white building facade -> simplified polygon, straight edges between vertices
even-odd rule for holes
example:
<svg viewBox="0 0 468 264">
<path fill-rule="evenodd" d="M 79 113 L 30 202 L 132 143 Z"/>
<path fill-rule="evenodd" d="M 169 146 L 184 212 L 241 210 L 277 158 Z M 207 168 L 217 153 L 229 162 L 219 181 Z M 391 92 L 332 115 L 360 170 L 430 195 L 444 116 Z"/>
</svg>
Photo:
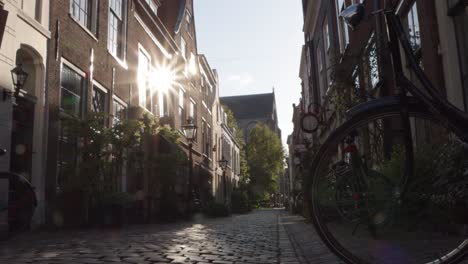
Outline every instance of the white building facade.
<svg viewBox="0 0 468 264">
<path fill-rule="evenodd" d="M 46 64 L 48 41 L 51 35 L 49 28 L 49 0 L 2 0 L 0 4 L 8 13 L 4 34 L 0 49 L 0 87 L 2 94 L 0 101 L 0 148 L 7 150 L 7 154 L 0 158 L 0 171 L 12 171 L 21 174 L 30 181 L 35 188 L 38 202 L 33 219 L 33 227 L 44 223 L 44 199 L 45 179 L 44 175 L 46 158 L 47 112 L 47 90 L 45 86 L 46 76 Z M 14 90 L 11 72 L 17 65 L 21 65 L 22 69 L 27 72 L 28 77 L 21 92 L 17 98 L 8 93 Z"/>
</svg>

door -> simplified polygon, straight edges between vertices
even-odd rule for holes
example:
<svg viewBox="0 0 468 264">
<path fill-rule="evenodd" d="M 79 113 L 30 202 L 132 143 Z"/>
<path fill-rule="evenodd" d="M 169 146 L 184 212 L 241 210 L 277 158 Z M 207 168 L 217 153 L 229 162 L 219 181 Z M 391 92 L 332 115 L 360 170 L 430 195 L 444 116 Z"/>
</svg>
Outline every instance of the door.
<svg viewBox="0 0 468 264">
<path fill-rule="evenodd" d="M 13 120 L 11 147 L 10 170 L 21 174 L 31 182 L 33 143 L 34 110 L 34 102 L 30 99 L 20 97 L 16 99 L 17 105 L 13 106 Z"/>
</svg>

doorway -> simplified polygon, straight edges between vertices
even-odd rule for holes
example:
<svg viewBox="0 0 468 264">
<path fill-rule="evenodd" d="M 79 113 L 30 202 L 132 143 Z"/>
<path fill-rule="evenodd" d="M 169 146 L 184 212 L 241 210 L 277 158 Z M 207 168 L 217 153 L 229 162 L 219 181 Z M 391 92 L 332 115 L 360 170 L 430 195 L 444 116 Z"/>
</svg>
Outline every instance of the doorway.
<svg viewBox="0 0 468 264">
<path fill-rule="evenodd" d="M 16 105 L 13 106 L 13 121 L 12 126 L 11 149 L 10 170 L 20 174 L 30 181 L 32 180 L 31 176 L 32 172 L 33 138 L 34 132 L 34 111 L 35 103 L 33 99 L 26 97 L 20 97 L 16 99 Z"/>
</svg>

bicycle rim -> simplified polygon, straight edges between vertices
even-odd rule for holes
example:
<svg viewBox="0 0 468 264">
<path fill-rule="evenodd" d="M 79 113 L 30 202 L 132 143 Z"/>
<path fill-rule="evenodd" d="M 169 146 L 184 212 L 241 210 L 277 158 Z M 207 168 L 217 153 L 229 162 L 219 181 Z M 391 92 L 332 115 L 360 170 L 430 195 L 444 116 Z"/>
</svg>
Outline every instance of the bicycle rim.
<svg viewBox="0 0 468 264">
<path fill-rule="evenodd" d="M 335 130 L 327 139 L 316 155 L 311 174 L 311 181 L 306 183 L 310 191 L 308 198 L 314 224 L 320 237 L 333 252 L 348 263 L 458 263 L 466 252 L 467 244 L 468 217 L 461 212 L 468 209 L 468 197 L 463 193 L 468 184 L 463 179 L 463 169 L 467 170 L 466 153 L 457 142 L 457 137 L 431 117 L 429 113 L 420 109 L 410 109 L 410 117 L 413 140 L 415 171 L 407 181 L 403 180 L 405 165 L 405 144 L 397 144 L 401 137 L 397 128 L 401 119 L 399 109 L 390 108 L 369 111 L 353 118 Z M 340 180 L 339 176 L 332 167 L 344 159 L 344 140 L 351 134 L 358 134 L 358 154 L 367 156 L 368 173 L 363 177 L 378 179 L 369 182 L 361 193 L 349 183 L 354 179 Z M 380 125 L 383 133 L 378 136 L 368 131 Z M 399 197 L 399 192 L 406 187 L 407 193 L 403 197 Z M 348 161 L 340 164 L 350 167 L 354 166 Z M 383 140 L 371 147 L 369 142 Z M 405 186 L 398 186 L 402 182 L 407 182 Z M 424 128 L 431 133 L 424 134 Z M 451 166 L 453 170 L 443 171 Z M 392 182 L 390 186 L 386 186 L 388 181 Z M 364 141 L 368 142 L 366 148 Z"/>
</svg>

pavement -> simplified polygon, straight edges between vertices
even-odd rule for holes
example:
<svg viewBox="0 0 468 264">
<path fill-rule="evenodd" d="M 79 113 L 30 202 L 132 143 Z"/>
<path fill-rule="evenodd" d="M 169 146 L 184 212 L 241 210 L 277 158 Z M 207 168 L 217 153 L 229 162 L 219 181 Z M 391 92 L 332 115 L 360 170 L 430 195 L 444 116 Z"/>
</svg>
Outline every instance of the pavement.
<svg viewBox="0 0 468 264">
<path fill-rule="evenodd" d="M 286 211 L 278 209 L 257 210 L 249 214 L 213 219 L 198 219 L 191 222 L 127 227 L 115 230 L 90 230 L 47 232 L 36 231 L 19 235 L 7 241 L 0 243 L 0 263 L 43 263 L 52 264 L 65 263 L 69 264 L 80 263 L 98 264 L 103 263 L 202 263 L 226 264 L 233 263 L 307 263 L 300 260 L 297 249 L 293 245 L 282 223 L 282 218 Z"/>
<path fill-rule="evenodd" d="M 210 219 L 198 217 L 194 221 L 180 223 L 134 226 L 129 226 L 119 229 L 101 229 L 73 231 L 59 231 L 53 232 L 35 231 L 18 235 L 11 239 L 0 243 L 0 264 L 32 263 L 63 264 L 85 264 L 124 263 L 129 264 L 180 263 L 192 263 L 235 264 L 239 263 L 330 264 L 339 264 L 343 263 L 329 251 L 318 237 L 313 227 L 307 220 L 300 216 L 292 215 L 281 209 L 270 209 L 266 210 L 256 210 L 252 213 L 222 218 Z"/>
</svg>

